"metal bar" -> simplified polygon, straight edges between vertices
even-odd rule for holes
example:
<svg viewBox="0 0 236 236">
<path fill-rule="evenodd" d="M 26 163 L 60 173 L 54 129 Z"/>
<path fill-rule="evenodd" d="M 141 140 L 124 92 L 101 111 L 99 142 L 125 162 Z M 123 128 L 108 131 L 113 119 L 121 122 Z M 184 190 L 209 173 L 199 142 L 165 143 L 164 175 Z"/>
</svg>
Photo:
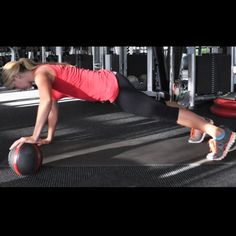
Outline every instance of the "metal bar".
<svg viewBox="0 0 236 236">
<path fill-rule="evenodd" d="M 62 63 L 62 53 L 63 55 L 62 51 L 62 47 L 56 47 L 56 54 L 58 57 L 58 62 L 61 63 Z"/>
<path fill-rule="evenodd" d="M 189 108 L 192 109 L 194 108 L 195 104 L 195 93 L 196 75 L 196 62 L 195 47 L 188 47 L 188 63 L 189 77 L 188 82 L 189 100 Z"/>
<path fill-rule="evenodd" d="M 147 47 L 147 91 L 148 91 L 152 92 L 153 90 L 153 52 L 152 47 Z"/>
<path fill-rule="evenodd" d="M 235 54 L 234 56 L 235 52 L 234 47 L 230 47 L 231 59 L 231 83 L 230 92 L 234 92 L 234 60 Z"/>
<path fill-rule="evenodd" d="M 171 45 L 170 50 L 170 66 L 169 73 L 170 71 L 169 76 L 169 89 L 170 101 L 174 100 L 173 99 L 173 93 L 174 77 L 174 57 L 173 52 L 173 48 Z"/>
<path fill-rule="evenodd" d="M 42 63 L 46 63 L 46 50 L 44 46 L 41 47 L 42 53 L 42 58 L 41 56 Z"/>
</svg>

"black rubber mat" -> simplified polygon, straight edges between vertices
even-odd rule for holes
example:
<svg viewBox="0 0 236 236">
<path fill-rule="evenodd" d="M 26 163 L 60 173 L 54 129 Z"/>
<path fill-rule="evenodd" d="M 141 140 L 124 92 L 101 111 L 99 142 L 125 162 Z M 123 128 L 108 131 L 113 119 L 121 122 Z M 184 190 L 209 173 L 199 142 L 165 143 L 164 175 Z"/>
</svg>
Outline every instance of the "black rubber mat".
<svg viewBox="0 0 236 236">
<path fill-rule="evenodd" d="M 7 158 L 10 146 L 14 140 L 22 136 L 29 136 L 32 132 L 38 106 L 9 106 L 4 102 L 0 104 L 1 115 L 0 120 L 0 187 L 6 187 L 166 187 L 197 186 L 236 186 L 234 171 L 236 163 L 235 152 L 230 153 L 224 161 L 200 164 L 194 165 L 204 159 L 209 151 L 207 141 L 197 145 L 187 143 L 189 129 L 173 124 L 139 117 L 119 111 L 116 107 L 108 103 L 98 104 L 84 102 L 72 101 L 67 103 L 60 103 L 61 112 L 56 135 L 53 143 L 42 147 L 45 164 L 37 175 L 29 177 L 18 177 L 9 169 Z M 216 124 L 226 124 L 235 131 L 235 119 L 222 119 L 209 113 L 209 104 L 204 104 L 200 107 L 195 109 L 197 113 L 214 119 Z M 41 135 L 47 134 L 45 129 Z"/>
<path fill-rule="evenodd" d="M 111 144 L 114 142 L 127 140 L 128 143 L 130 139 L 145 137 L 149 135 L 154 135 L 165 138 L 179 135 L 180 126 L 166 122 L 160 122 L 136 116 L 119 111 L 114 105 L 105 103 L 103 104 L 96 104 L 76 101 L 60 104 L 60 117 L 55 138 L 52 144 L 43 146 L 42 149 L 45 157 L 58 155 L 64 153 L 68 153 L 77 150 Z M 32 133 L 37 107 L 24 107 L 18 108 L 11 107 L 4 111 L 3 110 L 0 119 L 0 167 L 7 167 L 7 156 L 9 151 L 8 147 L 18 138 L 22 136 L 27 136 Z M 45 136 L 47 130 L 46 126 L 41 136 Z M 188 132 L 185 128 L 181 133 Z M 4 106 L 0 106 L 0 108 L 4 108 Z"/>
<path fill-rule="evenodd" d="M 57 167 L 44 166 L 39 173 L 33 176 L 21 177 L 17 176 L 10 168 L 0 168 L 0 187 L 187 187 L 196 186 L 200 187 L 217 186 L 219 187 L 224 186 L 236 186 L 236 178 L 231 178 L 230 181 L 222 181 L 222 178 L 226 177 L 221 175 L 226 170 L 229 172 L 235 173 L 236 164 L 217 164 L 209 163 L 198 166 L 184 165 L 164 165 L 160 166 L 156 165 L 148 166 L 112 166 L 100 167 L 96 166 L 92 167 Z"/>
</svg>

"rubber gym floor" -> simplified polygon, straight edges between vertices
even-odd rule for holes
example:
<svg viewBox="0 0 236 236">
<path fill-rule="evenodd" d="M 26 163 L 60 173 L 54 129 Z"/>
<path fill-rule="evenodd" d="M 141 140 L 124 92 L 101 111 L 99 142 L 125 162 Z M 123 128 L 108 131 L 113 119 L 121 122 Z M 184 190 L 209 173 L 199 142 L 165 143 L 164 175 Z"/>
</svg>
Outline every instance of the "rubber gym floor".
<svg viewBox="0 0 236 236">
<path fill-rule="evenodd" d="M 172 125 L 168 123 L 136 116 L 121 111 L 110 103 L 91 103 L 74 99 L 65 99 L 59 103 L 59 120 L 54 141 L 49 145 L 45 145 L 41 147 L 44 159 L 42 167 L 36 175 L 19 177 L 8 167 L 8 154 L 10 145 L 21 136 L 30 136 L 33 130 L 37 110 L 38 100 L 37 90 L 17 91 L 10 92 L 0 91 L 0 187 L 7 187 L 219 187 L 236 186 L 236 151 L 230 152 L 224 160 L 215 162 L 207 161 L 205 157 L 209 150 L 207 139 L 202 144 L 191 144 L 187 142 L 189 135 L 189 129 L 178 125 Z M 223 124 L 236 131 L 236 122 L 232 119 L 218 117 L 209 112 L 210 102 L 196 106 L 194 112 L 212 118 L 218 126 Z M 46 126 L 42 134 L 46 136 Z"/>
</svg>

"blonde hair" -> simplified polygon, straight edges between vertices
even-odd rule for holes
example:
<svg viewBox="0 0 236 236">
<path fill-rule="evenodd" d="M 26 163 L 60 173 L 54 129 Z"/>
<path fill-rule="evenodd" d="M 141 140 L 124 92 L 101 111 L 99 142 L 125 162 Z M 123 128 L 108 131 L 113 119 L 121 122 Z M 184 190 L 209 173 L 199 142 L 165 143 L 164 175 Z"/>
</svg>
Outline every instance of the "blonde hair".
<svg viewBox="0 0 236 236">
<path fill-rule="evenodd" d="M 2 68 L 2 75 L 3 85 L 7 88 L 9 88 L 13 81 L 15 76 L 19 73 L 21 72 L 30 71 L 34 70 L 37 66 L 38 64 L 35 62 L 27 58 L 22 58 L 17 61 L 11 61 L 5 64 Z"/>
</svg>

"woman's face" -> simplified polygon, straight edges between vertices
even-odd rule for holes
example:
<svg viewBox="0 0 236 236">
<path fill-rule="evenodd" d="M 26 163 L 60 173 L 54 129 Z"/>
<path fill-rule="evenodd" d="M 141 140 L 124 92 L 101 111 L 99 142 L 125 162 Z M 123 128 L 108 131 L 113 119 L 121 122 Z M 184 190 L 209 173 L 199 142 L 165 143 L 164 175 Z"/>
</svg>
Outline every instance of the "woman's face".
<svg viewBox="0 0 236 236">
<path fill-rule="evenodd" d="M 24 90 L 29 89 L 32 87 L 32 83 L 30 79 L 30 77 L 28 73 L 20 73 L 14 76 L 14 80 L 13 80 L 11 88 L 14 89 L 20 89 Z"/>
</svg>

